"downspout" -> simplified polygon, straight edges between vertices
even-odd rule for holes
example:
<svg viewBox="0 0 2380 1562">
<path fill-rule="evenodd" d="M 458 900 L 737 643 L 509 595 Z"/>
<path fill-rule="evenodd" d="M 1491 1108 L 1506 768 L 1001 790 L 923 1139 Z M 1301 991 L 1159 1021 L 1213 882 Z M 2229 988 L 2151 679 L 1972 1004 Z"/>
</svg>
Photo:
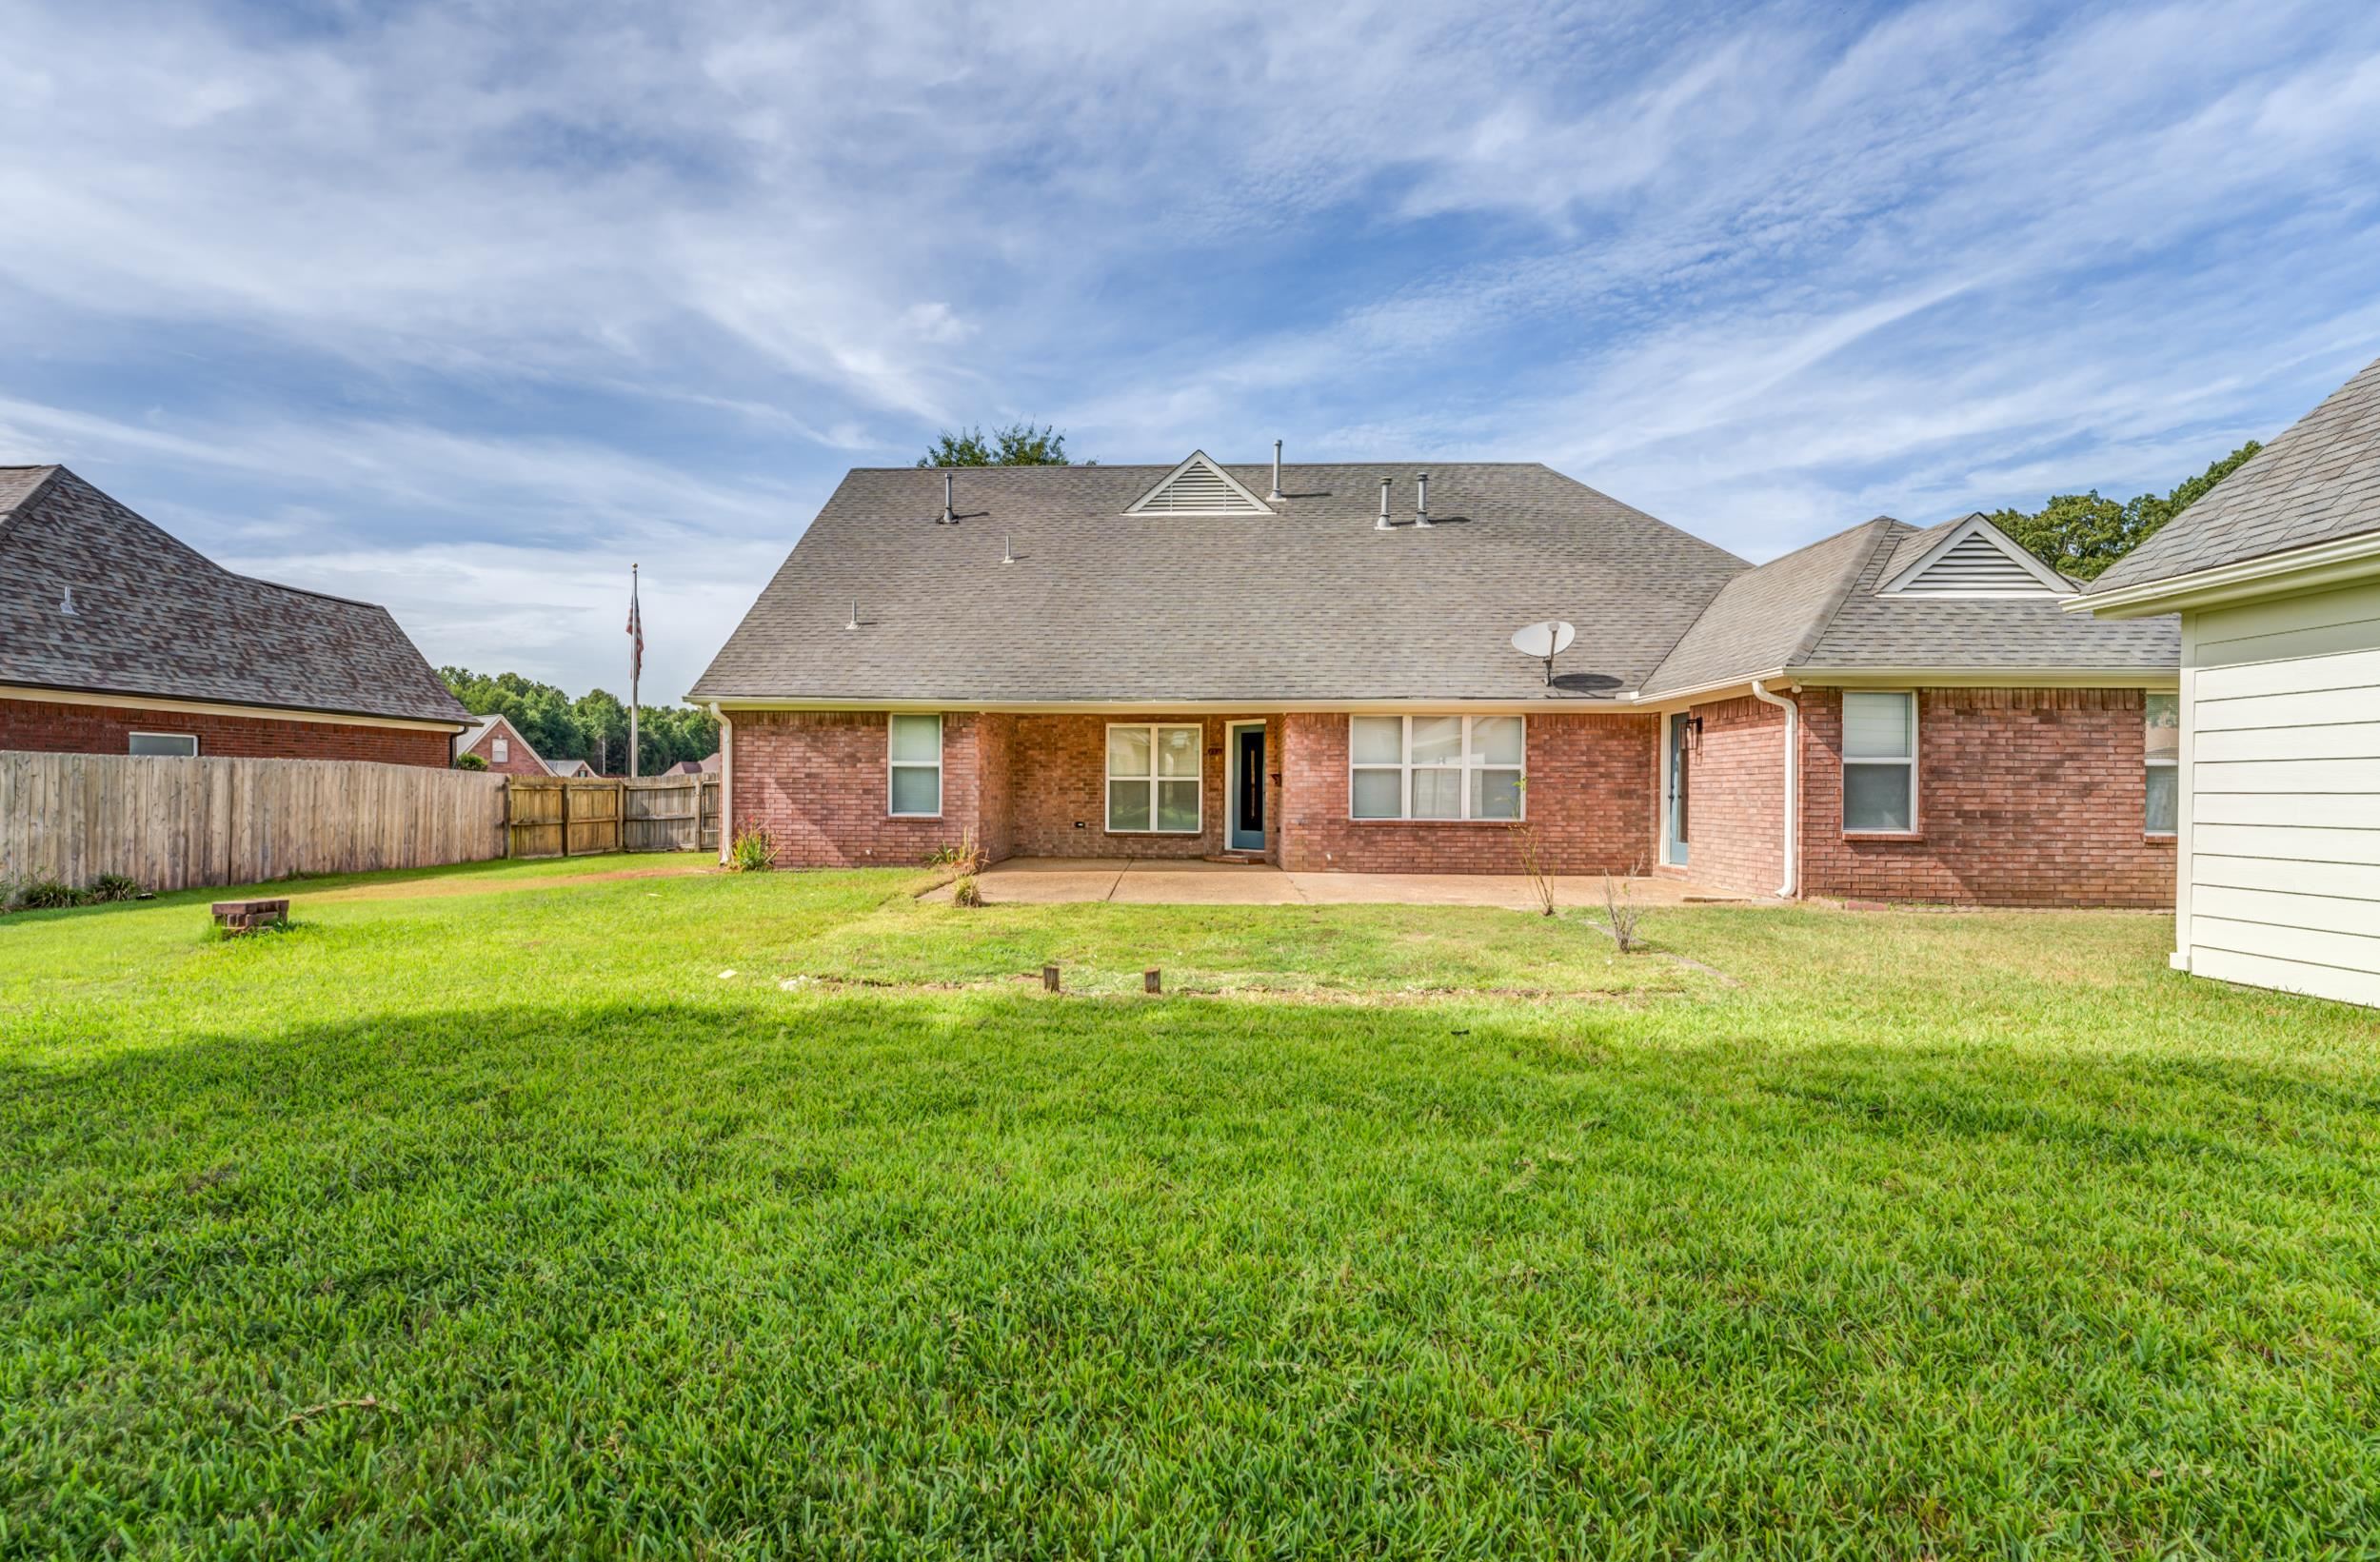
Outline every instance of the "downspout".
<svg viewBox="0 0 2380 1562">
<path fill-rule="evenodd" d="M 732 724 L 715 701 L 707 706 L 720 729 L 721 776 L 719 860 L 723 866 L 730 861 L 733 838 L 731 817 L 733 761 Z"/>
<path fill-rule="evenodd" d="M 1761 680 L 1754 680 L 1749 686 L 1755 699 L 1785 711 L 1784 748 L 1784 826 L 1782 841 L 1783 878 L 1777 894 L 1784 899 L 1796 899 L 1798 888 L 1797 839 L 1798 835 L 1798 709 L 1796 702 L 1771 693 Z"/>
</svg>

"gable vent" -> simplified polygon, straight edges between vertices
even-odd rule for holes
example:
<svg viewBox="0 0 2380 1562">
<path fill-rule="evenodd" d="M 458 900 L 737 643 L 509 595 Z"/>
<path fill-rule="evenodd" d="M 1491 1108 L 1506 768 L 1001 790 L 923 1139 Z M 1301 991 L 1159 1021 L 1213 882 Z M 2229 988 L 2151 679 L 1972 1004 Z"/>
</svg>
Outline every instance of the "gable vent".
<svg viewBox="0 0 2380 1562">
<path fill-rule="evenodd" d="M 1202 453 L 1196 453 L 1126 508 L 1126 514 L 1219 515 L 1271 515 L 1271 509 Z"/>
<path fill-rule="evenodd" d="M 1991 594 L 1995 595 L 2055 595 L 2055 591 L 2035 573 L 1981 532 L 1968 535 L 1896 587 L 1897 594 L 1914 595 Z"/>
</svg>

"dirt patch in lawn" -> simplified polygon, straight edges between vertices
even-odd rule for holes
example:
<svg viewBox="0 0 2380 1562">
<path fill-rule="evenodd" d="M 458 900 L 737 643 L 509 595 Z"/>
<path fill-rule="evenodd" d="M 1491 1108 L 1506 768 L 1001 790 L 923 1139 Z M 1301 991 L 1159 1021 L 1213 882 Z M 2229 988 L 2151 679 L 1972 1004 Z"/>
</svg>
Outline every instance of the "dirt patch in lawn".
<svg viewBox="0 0 2380 1562">
<path fill-rule="evenodd" d="M 720 871 L 708 857 L 699 857 L 694 860 L 584 873 L 500 879 L 445 877 L 370 885 L 305 895 L 301 898 L 319 901 L 428 898 L 576 887 L 621 880 L 677 877 Z"/>
</svg>

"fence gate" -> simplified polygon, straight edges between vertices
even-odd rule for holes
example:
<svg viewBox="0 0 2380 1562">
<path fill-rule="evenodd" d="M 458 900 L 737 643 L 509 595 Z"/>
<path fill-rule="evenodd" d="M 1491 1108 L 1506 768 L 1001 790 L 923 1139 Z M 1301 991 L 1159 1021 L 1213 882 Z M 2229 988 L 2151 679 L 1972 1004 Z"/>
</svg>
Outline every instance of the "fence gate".
<svg viewBox="0 0 2380 1562">
<path fill-rule="evenodd" d="M 509 854 L 516 859 L 634 852 L 716 849 L 719 838 L 718 777 L 566 778 L 507 777 Z"/>
</svg>

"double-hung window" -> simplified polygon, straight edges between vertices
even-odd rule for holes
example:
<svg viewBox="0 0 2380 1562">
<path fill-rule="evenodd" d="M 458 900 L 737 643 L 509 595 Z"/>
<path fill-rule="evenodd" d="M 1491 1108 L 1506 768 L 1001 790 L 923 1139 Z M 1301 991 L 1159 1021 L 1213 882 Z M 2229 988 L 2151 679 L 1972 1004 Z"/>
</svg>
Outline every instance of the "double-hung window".
<svg viewBox="0 0 2380 1562">
<path fill-rule="evenodd" d="M 2152 835 L 2173 835 L 2177 829 L 2178 791 L 2179 715 L 2178 695 L 2171 693 L 2151 693 L 2146 696 L 2145 727 L 2146 796 L 2144 832 Z"/>
<path fill-rule="evenodd" d="M 508 762 L 508 741 L 503 737 L 496 737 L 492 742 L 492 752 L 493 761 L 498 764 Z"/>
<path fill-rule="evenodd" d="M 1514 821 L 1521 818 L 1525 743 L 1524 721 L 1517 717 L 1407 716 L 1357 716 L 1350 719 L 1350 813 L 1357 820 L 1461 820 Z"/>
<path fill-rule="evenodd" d="M 1106 829 L 1114 833 L 1198 834 L 1202 828 L 1202 729 L 1197 724 L 1110 724 L 1106 730 Z"/>
<path fill-rule="evenodd" d="M 1916 778 L 1915 763 L 1917 725 L 1914 693 L 1849 691 L 1843 695 L 1843 828 L 1848 832 L 1909 833 L 1914 829 Z"/>
<path fill-rule="evenodd" d="M 933 818 L 942 814 L 942 721 L 939 714 L 917 715 L 896 714 L 889 717 L 888 746 L 888 812 L 892 817 Z"/>
</svg>

